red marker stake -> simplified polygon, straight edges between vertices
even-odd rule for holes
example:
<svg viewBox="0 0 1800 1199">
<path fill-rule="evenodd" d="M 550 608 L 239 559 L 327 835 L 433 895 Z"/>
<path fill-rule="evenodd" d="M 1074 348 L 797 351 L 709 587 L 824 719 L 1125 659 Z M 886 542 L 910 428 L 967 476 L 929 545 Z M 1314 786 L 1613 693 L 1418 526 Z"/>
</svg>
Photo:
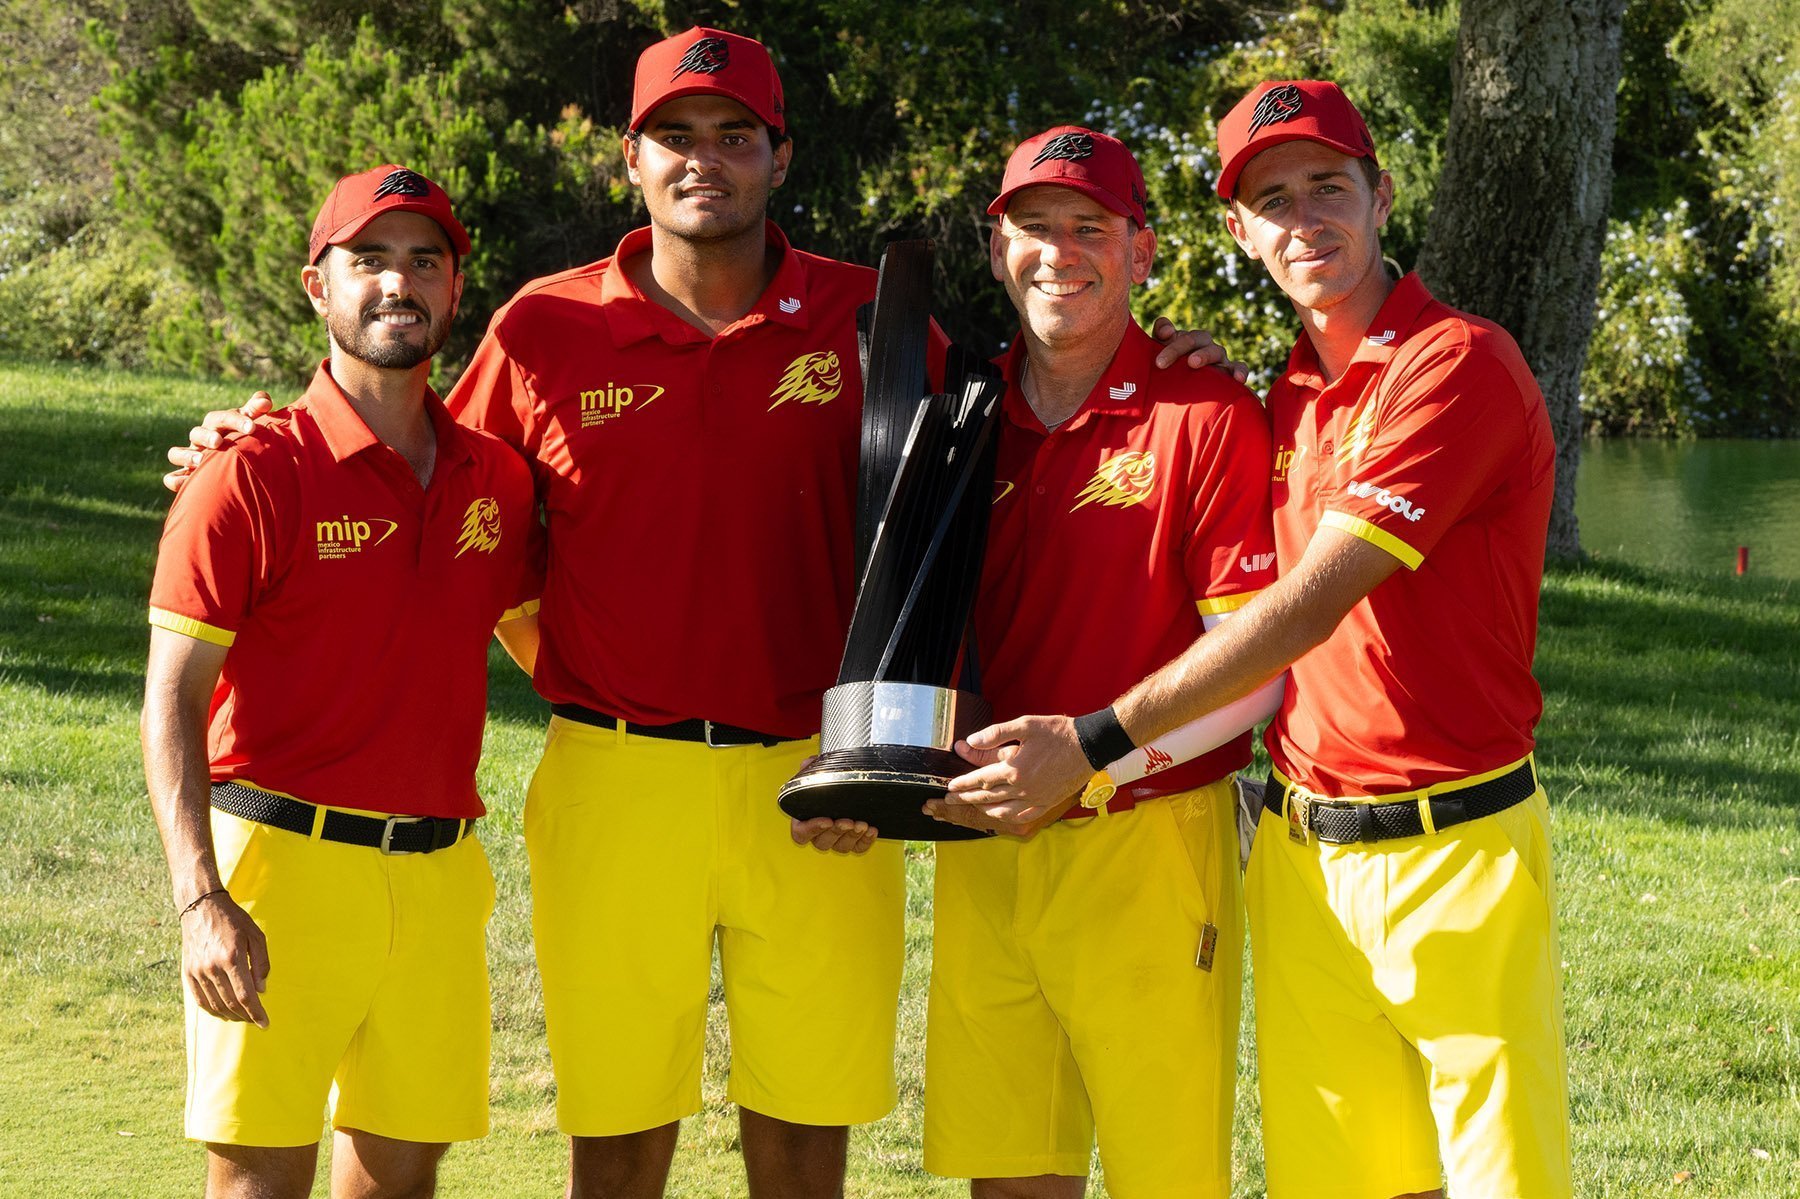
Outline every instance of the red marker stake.
<svg viewBox="0 0 1800 1199">
<path fill-rule="evenodd" d="M 1736 566 L 1736 575 L 1741 576 L 1747 575 L 1749 558 L 1749 547 L 1740 545 L 1737 549 Z"/>
</svg>

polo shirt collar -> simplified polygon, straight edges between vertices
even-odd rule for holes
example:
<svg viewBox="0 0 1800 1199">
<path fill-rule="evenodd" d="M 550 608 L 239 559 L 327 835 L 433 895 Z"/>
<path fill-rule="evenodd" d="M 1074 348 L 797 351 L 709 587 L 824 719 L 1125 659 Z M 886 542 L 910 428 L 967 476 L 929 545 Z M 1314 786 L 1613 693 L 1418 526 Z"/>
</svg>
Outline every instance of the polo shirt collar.
<svg viewBox="0 0 1800 1199">
<path fill-rule="evenodd" d="M 623 264 L 629 259 L 652 250 L 652 229 L 645 227 L 631 231 L 621 240 L 601 283 L 601 308 L 618 345 L 623 346 L 655 336 L 674 344 L 709 341 L 714 339 L 649 298 L 631 279 Z M 722 332 L 720 336 L 768 322 L 804 329 L 810 325 L 806 268 L 780 229 L 771 221 L 765 221 L 765 244 L 779 252 L 780 261 L 776 274 L 747 315 Z"/>
<path fill-rule="evenodd" d="M 330 372 L 328 358 L 319 365 L 303 396 L 334 460 L 340 463 L 361 452 L 382 444 L 368 428 Z M 424 399 L 426 413 L 432 424 L 437 444 L 437 468 L 449 467 L 474 456 L 461 427 L 457 425 L 437 395 L 428 386 Z"/>
<path fill-rule="evenodd" d="M 1133 321 L 1129 323 L 1113 357 L 1086 398 L 1058 431 L 1077 428 L 1097 419 L 1114 416 L 1138 418 L 1149 410 L 1148 385 L 1156 369 L 1154 360 L 1161 347 Z M 1048 431 L 1027 400 L 1019 383 L 1026 364 L 1024 337 L 1020 332 L 999 363 L 1008 385 L 1002 412 L 1015 425 L 1042 434 Z"/>
<path fill-rule="evenodd" d="M 1408 272 L 1394 287 L 1373 319 L 1344 374 L 1348 375 L 1359 367 L 1383 365 L 1390 360 L 1411 334 L 1424 310 L 1434 298 L 1415 272 Z M 1292 348 L 1284 374 L 1290 384 L 1314 391 L 1323 391 L 1326 386 L 1317 352 L 1309 335 L 1302 333 Z"/>
</svg>

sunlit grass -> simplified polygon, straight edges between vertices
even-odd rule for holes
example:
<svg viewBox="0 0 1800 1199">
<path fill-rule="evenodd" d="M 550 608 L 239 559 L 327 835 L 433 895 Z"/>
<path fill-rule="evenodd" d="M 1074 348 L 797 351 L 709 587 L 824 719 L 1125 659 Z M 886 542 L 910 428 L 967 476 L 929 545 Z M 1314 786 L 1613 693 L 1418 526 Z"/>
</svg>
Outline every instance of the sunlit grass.
<svg viewBox="0 0 1800 1199">
<path fill-rule="evenodd" d="M 1538 672 L 1547 692 L 1541 758 L 1552 799 L 1566 977 L 1579 1194 L 1586 1196 L 1691 1195 L 1760 1199 L 1800 1194 L 1800 646 L 1800 604 L 1791 583 L 1675 575 L 1604 564 L 1550 575 Z M 201 1154 L 178 1137 L 183 1063 L 174 924 L 159 846 L 143 796 L 134 729 L 146 635 L 143 608 L 164 500 L 161 453 L 206 408 L 235 401 L 244 388 L 174 379 L 0 364 L 0 908 L 0 1006 L 10 1017 L 0 1044 L 0 1195 L 176 1197 L 196 1194 Z M 543 709 L 511 665 L 493 657 L 493 711 L 480 781 L 493 811 L 482 832 L 500 884 L 490 941 L 495 998 L 494 1135 L 452 1153 L 444 1168 L 444 1195 L 558 1195 L 565 1175 L 530 934 L 519 808 L 541 739 Z M 909 856 L 908 961 L 902 1017 L 901 1108 L 853 1136 L 850 1193 L 865 1196 L 964 1195 L 963 1184 L 929 1178 L 919 1166 L 924 994 L 929 962 L 929 849 Z M 723 1099 L 723 1018 L 715 1019 L 703 1113 L 685 1127 L 671 1193 L 695 1197 L 743 1193 L 734 1118 Z M 1262 1194 L 1251 1066 L 1242 1065 L 1235 1172 L 1238 1196 Z"/>
</svg>

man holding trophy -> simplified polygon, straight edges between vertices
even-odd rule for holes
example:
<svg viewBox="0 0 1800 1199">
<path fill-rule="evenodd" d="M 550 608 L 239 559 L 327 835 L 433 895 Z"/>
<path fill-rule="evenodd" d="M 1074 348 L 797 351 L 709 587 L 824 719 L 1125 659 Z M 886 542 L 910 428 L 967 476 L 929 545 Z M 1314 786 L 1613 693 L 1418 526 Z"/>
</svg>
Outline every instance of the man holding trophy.
<svg viewBox="0 0 1800 1199">
<path fill-rule="evenodd" d="M 1247 727 L 1275 709 L 1274 684 L 1222 725 L 1187 732 L 1184 747 L 1139 749 L 1132 783 L 1047 805 L 1027 828 L 994 820 L 977 808 L 929 802 L 931 815 L 971 829 L 1023 834 L 941 844 L 937 851 L 933 977 L 927 1043 L 925 1163 L 934 1173 L 971 1177 L 977 1198 L 1080 1196 L 1095 1137 L 1114 1193 L 1227 1195 L 1242 952 L 1242 911 L 1231 773 L 1251 761 Z M 1039 710 L 1088 711 L 1190 642 L 1274 580 L 1267 498 L 1268 427 L 1255 396 L 1222 372 L 1157 372 L 1157 344 L 1134 323 L 1130 291 L 1148 278 L 1155 250 L 1141 170 L 1122 142 L 1091 130 L 1062 126 L 1027 140 L 1012 155 L 992 213 L 991 268 L 1017 307 L 1022 331 L 1001 363 L 1006 382 L 992 513 L 971 638 L 997 720 Z M 817 822 L 805 827 L 822 847 L 859 849 L 873 831 Z"/>
</svg>

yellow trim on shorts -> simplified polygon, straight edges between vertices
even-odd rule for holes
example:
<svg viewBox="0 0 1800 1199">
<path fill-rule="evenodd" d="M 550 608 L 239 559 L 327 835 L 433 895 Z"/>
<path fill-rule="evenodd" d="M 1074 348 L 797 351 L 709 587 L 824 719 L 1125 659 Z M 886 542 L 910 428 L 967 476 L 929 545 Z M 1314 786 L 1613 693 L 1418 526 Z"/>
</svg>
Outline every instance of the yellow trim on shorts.
<svg viewBox="0 0 1800 1199">
<path fill-rule="evenodd" d="M 219 628 L 180 614 L 152 606 L 149 610 L 148 620 L 150 625 L 164 629 L 215 645 L 229 647 L 234 643 L 236 635 L 235 631 Z"/>
<path fill-rule="evenodd" d="M 1329 509 L 1324 514 L 1321 524 L 1337 528 L 1361 539 L 1393 555 L 1410 570 L 1416 570 L 1423 561 L 1423 554 L 1392 534 L 1360 518 Z"/>
<path fill-rule="evenodd" d="M 507 609 L 501 614 L 496 623 L 499 624 L 537 614 L 540 607 L 540 600 L 533 598 L 516 607 Z"/>
<path fill-rule="evenodd" d="M 1260 589 L 1227 596 L 1208 598 L 1196 601 L 1196 606 L 1201 616 L 1220 615 L 1238 610 L 1260 594 Z"/>
</svg>

